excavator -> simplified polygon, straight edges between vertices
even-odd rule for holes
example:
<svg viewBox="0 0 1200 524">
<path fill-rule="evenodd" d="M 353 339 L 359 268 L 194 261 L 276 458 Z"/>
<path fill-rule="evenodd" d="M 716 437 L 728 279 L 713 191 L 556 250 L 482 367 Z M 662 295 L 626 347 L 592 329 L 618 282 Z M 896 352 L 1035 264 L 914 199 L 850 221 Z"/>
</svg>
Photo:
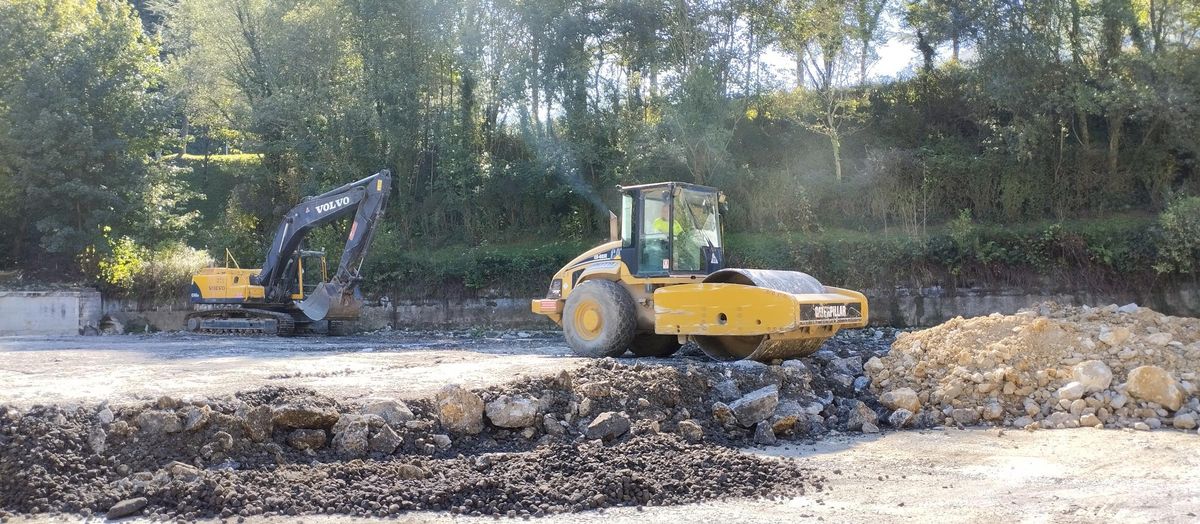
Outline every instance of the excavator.
<svg viewBox="0 0 1200 524">
<path fill-rule="evenodd" d="M 616 357 L 628 351 L 639 357 L 668 357 L 688 341 L 695 342 L 708 357 L 722 361 L 746 359 L 768 362 L 805 356 L 817 351 L 822 343 L 841 329 L 863 327 L 869 322 L 867 297 L 855 291 L 822 285 L 815 277 L 795 271 L 725 268 L 720 212 L 725 196 L 715 188 L 679 182 L 618 187 L 622 198 L 621 216 L 610 215 L 610 241 L 587 251 L 566 264 L 552 278 L 546 297 L 531 301 L 531 312 L 545 316 L 562 326 L 567 343 L 577 355 L 588 357 Z"/>
<path fill-rule="evenodd" d="M 387 169 L 319 195 L 306 198 L 288 212 L 278 226 L 260 269 L 241 268 L 234 259 L 230 268 L 228 250 L 225 267 L 204 268 L 192 278 L 190 297 L 197 310 L 187 316 L 187 330 L 199 333 L 263 334 L 285 336 L 305 333 L 344 334 L 352 321 L 358 318 L 363 302 L 359 287 L 361 267 L 390 195 L 392 177 Z M 325 252 L 304 249 L 304 239 L 310 230 L 353 215 L 345 246 L 335 273 L 328 279 Z"/>
</svg>

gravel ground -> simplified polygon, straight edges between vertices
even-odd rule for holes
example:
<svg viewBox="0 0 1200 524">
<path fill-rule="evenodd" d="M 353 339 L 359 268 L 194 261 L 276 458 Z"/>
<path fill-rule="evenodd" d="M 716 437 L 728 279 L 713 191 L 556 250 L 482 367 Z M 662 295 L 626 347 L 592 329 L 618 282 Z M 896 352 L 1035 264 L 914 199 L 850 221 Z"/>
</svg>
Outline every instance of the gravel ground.
<svg viewBox="0 0 1200 524">
<path fill-rule="evenodd" d="M 713 364 L 687 351 L 673 359 L 572 359 L 555 334 L 380 334 L 346 339 L 229 339 L 176 335 L 0 340 L 0 518 L 71 521 L 87 514 L 194 519 L 246 518 L 252 521 L 340 521 L 348 517 L 398 516 L 416 522 L 543 515 L 555 521 L 675 522 L 681 520 L 768 522 L 798 518 L 897 520 L 1194 521 L 1200 505 L 1194 435 L 1109 431 L 891 430 L 875 415 L 886 413 L 864 382 L 863 362 L 886 352 L 896 332 L 887 329 L 842 333 L 812 357 L 778 367 L 753 363 Z M 296 435 L 321 441 L 310 449 Z M 453 381 L 471 389 L 442 390 Z"/>
</svg>

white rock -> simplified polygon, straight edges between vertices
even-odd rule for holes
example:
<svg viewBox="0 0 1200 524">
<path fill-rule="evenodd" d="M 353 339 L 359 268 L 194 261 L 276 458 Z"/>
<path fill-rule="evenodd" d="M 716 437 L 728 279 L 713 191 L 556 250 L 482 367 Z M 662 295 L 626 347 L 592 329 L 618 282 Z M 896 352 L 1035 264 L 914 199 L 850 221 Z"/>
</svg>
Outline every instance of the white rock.
<svg viewBox="0 0 1200 524">
<path fill-rule="evenodd" d="M 916 413 L 920 411 L 921 405 L 918 395 L 912 388 L 905 387 L 886 392 L 880 396 L 880 402 L 889 408 L 894 410 L 899 409 L 906 409 L 912 413 Z"/>
<path fill-rule="evenodd" d="M 1110 400 L 1109 404 L 1115 409 L 1120 409 L 1127 403 L 1128 399 L 1125 395 L 1121 394 L 1114 394 Z"/>
<path fill-rule="evenodd" d="M 523 428 L 531 426 L 536 422 L 537 408 L 537 402 L 533 399 L 526 397 L 511 397 L 507 395 L 503 395 L 486 405 L 486 414 L 491 423 L 499 427 L 510 428 Z"/>
<path fill-rule="evenodd" d="M 983 419 L 991 421 L 999 420 L 1003 418 L 1004 412 L 1003 406 L 997 401 L 990 401 L 984 406 L 982 415 Z"/>
<path fill-rule="evenodd" d="M 897 428 L 901 428 L 909 424 L 913 418 L 913 413 L 905 409 L 901 408 L 896 410 L 887 418 L 890 425 Z"/>
<path fill-rule="evenodd" d="M 389 399 L 370 399 L 364 403 L 360 412 L 363 414 L 371 414 L 380 416 L 387 423 L 394 426 L 400 426 L 409 421 L 415 418 L 413 412 L 405 403 Z"/>
<path fill-rule="evenodd" d="M 1148 344 L 1161 347 L 1166 346 L 1173 341 L 1173 336 L 1169 333 L 1159 332 L 1161 333 L 1154 333 L 1143 338 Z"/>
<path fill-rule="evenodd" d="M 1074 381 L 1083 385 L 1085 389 L 1085 393 L 1090 393 L 1104 390 L 1108 388 L 1112 380 L 1113 374 L 1108 365 L 1101 361 L 1097 360 L 1087 360 L 1075 365 L 1072 370 Z"/>
<path fill-rule="evenodd" d="M 1118 326 L 1101 332 L 1097 338 L 1102 342 L 1110 346 L 1116 346 L 1122 344 L 1130 338 L 1131 332 L 1127 328 Z"/>
<path fill-rule="evenodd" d="M 1175 416 L 1173 422 L 1173 427 L 1186 430 L 1198 427 L 1194 415 L 1189 413 Z"/>
<path fill-rule="evenodd" d="M 1136 422 L 1133 426 L 1134 430 L 1144 431 L 1148 431 L 1151 429 L 1150 428 L 1146 423 L 1142 422 Z"/>
<path fill-rule="evenodd" d="M 1086 391 L 1086 387 L 1081 383 L 1077 381 L 1072 381 L 1058 389 L 1056 393 L 1060 400 L 1064 400 L 1073 401 L 1081 398 Z"/>
</svg>

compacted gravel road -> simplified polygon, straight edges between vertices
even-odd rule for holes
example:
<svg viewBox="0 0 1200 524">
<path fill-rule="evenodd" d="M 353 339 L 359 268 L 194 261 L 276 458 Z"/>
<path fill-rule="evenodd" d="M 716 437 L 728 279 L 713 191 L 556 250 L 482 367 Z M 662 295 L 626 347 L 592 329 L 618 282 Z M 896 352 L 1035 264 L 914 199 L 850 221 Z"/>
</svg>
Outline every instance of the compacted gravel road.
<svg viewBox="0 0 1200 524">
<path fill-rule="evenodd" d="M 785 520 L 872 521 L 1196 522 L 1200 516 L 1200 442 L 1194 432 L 1081 429 L 1025 431 L 1008 428 L 933 429 L 846 433 L 845 409 L 835 415 L 832 406 L 857 398 L 872 404 L 869 393 L 827 380 L 848 357 L 886 353 L 895 331 L 871 329 L 841 334 L 826 345 L 827 353 L 782 370 L 754 365 L 714 365 L 687 351 L 668 361 L 617 359 L 602 363 L 573 357 L 558 334 L 539 332 L 461 333 L 395 332 L 340 338 L 213 337 L 178 334 L 40 338 L 0 337 L 0 448 L 0 469 L 25 496 L 0 495 L 0 520 L 78 521 L 77 506 L 102 515 L 113 503 L 140 504 L 134 494 L 150 497 L 141 518 L 193 517 L 211 521 L 222 506 L 252 522 L 294 522 L 298 516 L 257 514 L 281 503 L 252 494 L 288 489 L 304 496 L 299 512 L 336 510 L 343 498 L 367 494 L 363 508 L 388 486 L 410 486 L 400 510 L 374 509 L 407 522 L 492 521 L 487 507 L 520 497 L 542 498 L 553 509 L 545 519 L 552 522 L 777 522 Z M 409 401 L 421 425 L 396 424 L 401 442 L 390 459 L 342 460 L 328 446 L 310 460 L 281 440 L 262 442 L 231 428 L 236 444 L 225 452 L 244 464 L 197 459 L 212 451 L 211 433 L 254 418 L 249 408 L 261 402 L 336 402 L 345 418 L 358 405 L 381 397 Z M 779 446 L 755 446 L 755 431 L 735 430 L 722 434 L 706 404 L 661 404 L 656 387 L 709 398 L 694 386 L 733 377 L 747 394 L 753 382 L 786 370 L 781 397 L 819 398 L 826 387 L 841 392 L 824 413 L 827 427 L 806 437 L 780 437 Z M 433 396 L 449 382 L 476 390 L 557 398 L 552 411 L 580 413 L 566 438 L 544 447 L 513 432 L 490 426 L 477 438 L 456 439 L 450 450 L 426 453 Z M 188 405 L 213 405 L 210 427 L 197 433 L 146 429 L 165 402 L 179 413 L 195 413 Z M 628 411 L 636 422 L 626 437 L 601 445 L 584 437 L 588 420 L 606 410 Z M 555 492 L 559 486 L 590 497 L 616 489 L 653 502 L 640 507 Z M 585 419 L 583 406 L 565 403 L 593 382 L 612 383 L 612 392 L 587 400 L 597 405 Z M 708 432 L 702 445 L 685 444 L 680 419 L 699 418 Z M 669 485 L 686 478 L 676 494 L 620 490 L 620 485 Z M 113 424 L 96 425 L 97 412 L 142 425 L 120 433 Z M 352 516 L 305 514 L 305 522 L 358 522 Z M 106 459 L 97 459 L 95 441 L 98 426 L 108 430 Z M 443 499 L 463 506 L 453 513 L 421 509 L 444 506 Z M 53 506 L 56 489 L 70 496 L 67 506 Z M 494 459 L 482 450 L 507 448 L 506 459 Z M 668 410 L 658 436 L 654 412 Z M 177 512 L 169 505 L 174 496 L 185 502 Z M 88 465 L 72 469 L 70 461 L 85 461 Z"/>
</svg>

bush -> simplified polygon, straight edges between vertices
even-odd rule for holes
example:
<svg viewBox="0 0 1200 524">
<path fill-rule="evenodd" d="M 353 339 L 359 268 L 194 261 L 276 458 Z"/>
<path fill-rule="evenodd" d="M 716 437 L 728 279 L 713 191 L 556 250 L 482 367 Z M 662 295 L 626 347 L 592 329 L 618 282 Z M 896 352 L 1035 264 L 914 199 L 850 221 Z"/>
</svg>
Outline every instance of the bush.
<svg viewBox="0 0 1200 524">
<path fill-rule="evenodd" d="M 1155 271 L 1161 274 L 1166 273 L 1190 274 L 1196 271 L 1196 259 L 1200 256 L 1200 197 L 1176 198 L 1159 216 L 1158 224 L 1160 235 L 1157 245 L 1157 262 L 1154 266 Z"/>
<path fill-rule="evenodd" d="M 148 298 L 173 298 L 187 294 L 192 276 L 202 268 L 214 263 L 207 251 L 197 250 L 179 242 L 169 243 L 152 250 L 139 245 L 130 237 L 125 236 L 108 240 L 109 253 L 96 262 L 95 281 L 101 289 L 115 294 Z"/>
<path fill-rule="evenodd" d="M 145 265 L 146 250 L 140 246 L 131 238 L 127 236 L 123 236 L 117 239 L 107 238 L 109 246 L 109 254 L 100 259 L 97 264 L 99 284 L 104 287 L 119 290 L 129 290 L 134 288 L 135 278 L 142 270 Z"/>
<path fill-rule="evenodd" d="M 201 269 L 212 265 L 214 261 L 207 251 L 194 249 L 180 242 L 167 243 L 151 252 L 134 279 L 138 296 L 158 298 L 171 298 L 181 296 L 189 291 L 192 276 Z"/>
</svg>

